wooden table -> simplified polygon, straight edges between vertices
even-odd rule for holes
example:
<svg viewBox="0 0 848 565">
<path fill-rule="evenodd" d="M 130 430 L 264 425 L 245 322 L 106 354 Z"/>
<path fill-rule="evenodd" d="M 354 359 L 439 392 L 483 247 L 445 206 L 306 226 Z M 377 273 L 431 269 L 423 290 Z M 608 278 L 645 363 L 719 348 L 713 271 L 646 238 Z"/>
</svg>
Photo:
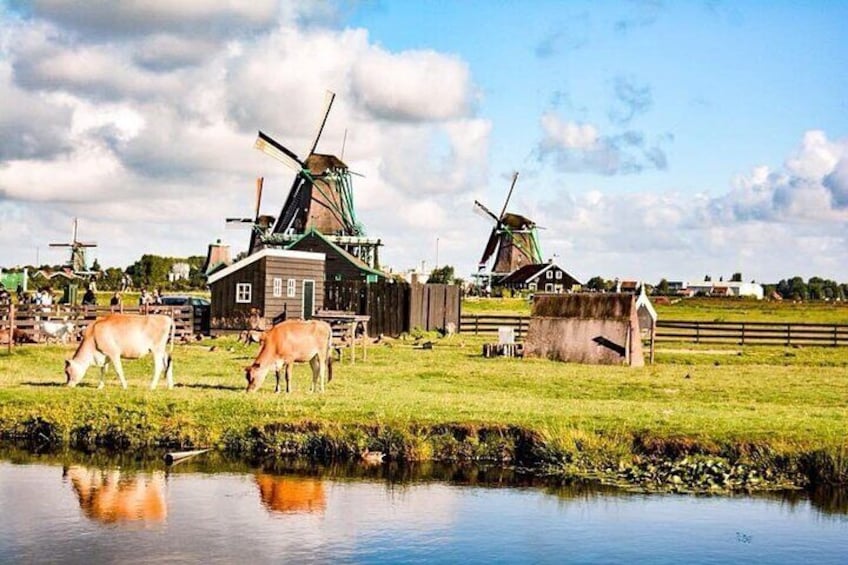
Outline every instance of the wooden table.
<svg viewBox="0 0 848 565">
<path fill-rule="evenodd" d="M 314 319 L 324 321 L 330 324 L 333 329 L 333 333 L 334 341 L 338 339 L 343 342 L 349 343 L 351 352 L 351 362 L 355 364 L 355 356 L 357 336 L 357 329 L 361 324 L 362 330 L 359 339 L 362 346 L 363 360 L 367 360 L 368 324 L 370 320 L 370 316 L 356 314 L 355 312 L 326 310 L 321 310 L 313 316 Z"/>
</svg>

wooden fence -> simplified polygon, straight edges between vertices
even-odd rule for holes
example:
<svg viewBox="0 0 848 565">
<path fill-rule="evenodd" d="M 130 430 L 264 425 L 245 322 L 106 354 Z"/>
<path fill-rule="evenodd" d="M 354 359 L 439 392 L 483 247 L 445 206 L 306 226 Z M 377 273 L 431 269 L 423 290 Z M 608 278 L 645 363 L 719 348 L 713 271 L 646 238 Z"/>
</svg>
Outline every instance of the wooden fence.
<svg viewBox="0 0 848 565">
<path fill-rule="evenodd" d="M 18 336 L 26 341 L 39 342 L 48 339 L 41 330 L 40 323 L 44 321 L 73 322 L 77 328 L 82 329 L 97 318 L 112 313 L 108 306 L 85 307 L 81 306 L 54 305 L 49 307 L 27 304 L 0 306 L 0 332 L 7 336 Z M 175 339 L 188 339 L 201 332 L 199 317 L 195 317 L 192 306 L 166 306 L 158 305 L 149 307 L 149 313 L 158 313 L 171 315 L 176 322 Z M 124 307 L 123 313 L 139 314 L 139 307 Z"/>
<path fill-rule="evenodd" d="M 345 281 L 325 281 L 324 309 L 330 310 L 353 312 L 357 314 L 371 316 L 367 331 L 373 337 L 383 334 L 389 336 L 396 336 L 413 328 L 418 327 L 428 331 L 445 329 L 450 322 L 458 329 L 460 321 L 460 308 L 461 294 L 459 286 L 430 284 L 422 285 L 410 285 L 405 283 L 385 282 L 372 283 Z"/>
<path fill-rule="evenodd" d="M 779 345 L 790 346 L 799 345 L 848 346 L 848 324 L 777 323 L 773 322 L 711 322 L 660 320 L 657 324 L 657 340 L 698 343 L 729 343 L 741 345 Z"/>
<path fill-rule="evenodd" d="M 655 340 L 664 342 L 721 343 L 743 345 L 777 345 L 790 346 L 799 345 L 848 346 L 848 324 L 775 323 L 771 322 L 710 322 L 667 320 L 658 320 Z M 531 317 L 524 315 L 462 315 L 460 326 L 460 332 L 476 335 L 497 335 L 498 327 L 511 327 L 515 329 L 516 338 L 524 338 Z"/>
</svg>

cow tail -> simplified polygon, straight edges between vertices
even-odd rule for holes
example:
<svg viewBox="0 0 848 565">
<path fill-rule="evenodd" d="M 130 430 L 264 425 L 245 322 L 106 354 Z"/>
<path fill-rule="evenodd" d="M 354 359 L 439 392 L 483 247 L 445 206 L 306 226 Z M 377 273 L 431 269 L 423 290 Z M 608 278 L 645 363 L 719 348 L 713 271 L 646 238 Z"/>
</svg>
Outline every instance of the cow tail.
<svg viewBox="0 0 848 565">
<path fill-rule="evenodd" d="M 172 310 L 171 315 L 171 327 L 170 336 L 169 357 L 172 353 L 174 348 L 175 337 L 176 321 Z"/>
<path fill-rule="evenodd" d="M 328 340 L 327 355 L 327 383 L 332 382 L 333 348 L 333 338 L 332 329 L 330 329 L 329 334 Z"/>
</svg>

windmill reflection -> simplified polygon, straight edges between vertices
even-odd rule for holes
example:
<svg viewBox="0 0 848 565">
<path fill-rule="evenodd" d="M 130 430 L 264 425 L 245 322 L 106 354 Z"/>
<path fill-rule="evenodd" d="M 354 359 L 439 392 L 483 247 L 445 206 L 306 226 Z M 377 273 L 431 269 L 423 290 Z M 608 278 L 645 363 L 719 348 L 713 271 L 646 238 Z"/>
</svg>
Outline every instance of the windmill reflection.
<svg viewBox="0 0 848 565">
<path fill-rule="evenodd" d="M 116 469 L 105 470 L 80 466 L 71 466 L 63 468 L 63 478 L 69 481 L 73 490 L 77 497 L 83 514 L 91 520 L 105 524 L 132 522 L 154 523 L 163 522 L 167 516 L 167 508 L 164 492 L 165 481 L 163 473 L 135 473 L 127 475 Z"/>
<path fill-rule="evenodd" d="M 323 483 L 320 479 L 297 477 L 284 477 L 266 474 L 257 474 L 254 478 L 259 489 L 262 504 L 269 512 L 282 513 L 323 513 L 326 507 L 326 501 Z"/>
</svg>

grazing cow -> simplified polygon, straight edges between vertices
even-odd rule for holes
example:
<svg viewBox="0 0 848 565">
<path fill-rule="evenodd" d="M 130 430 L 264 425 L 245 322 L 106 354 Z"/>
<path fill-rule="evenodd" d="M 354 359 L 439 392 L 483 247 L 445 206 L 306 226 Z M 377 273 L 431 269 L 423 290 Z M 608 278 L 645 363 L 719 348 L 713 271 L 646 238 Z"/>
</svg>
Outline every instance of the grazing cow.
<svg viewBox="0 0 848 565">
<path fill-rule="evenodd" d="M 280 392 L 280 369 L 285 366 L 286 392 L 290 392 L 291 365 L 295 362 L 310 362 L 313 375 L 311 392 L 318 390 L 324 393 L 325 377 L 328 383 L 332 378 L 332 358 L 331 354 L 332 330 L 328 323 L 321 321 L 286 320 L 266 332 L 257 357 L 253 364 L 246 368 L 247 391 L 252 392 L 260 387 L 271 368 L 275 368 L 276 380 L 275 392 Z"/>
<path fill-rule="evenodd" d="M 66 360 L 65 371 L 68 386 L 74 387 L 81 381 L 92 362 L 101 368 L 101 380 L 98 388 L 103 388 L 108 362 L 112 363 L 124 389 L 128 387 L 123 373 L 121 358 L 136 359 L 144 356 L 149 352 L 153 354 L 154 368 L 151 390 L 155 388 L 164 369 L 168 388 L 173 388 L 173 376 L 171 354 L 173 348 L 175 325 L 172 319 L 165 315 L 146 315 L 110 314 L 93 322 L 86 328 L 84 336 L 72 359 Z M 170 349 L 167 348 L 170 336 Z"/>
<path fill-rule="evenodd" d="M 49 340 L 57 340 L 64 344 L 67 343 L 68 338 L 74 336 L 76 329 L 74 322 L 66 321 L 63 322 L 46 320 L 39 322 L 39 332 Z"/>
</svg>

